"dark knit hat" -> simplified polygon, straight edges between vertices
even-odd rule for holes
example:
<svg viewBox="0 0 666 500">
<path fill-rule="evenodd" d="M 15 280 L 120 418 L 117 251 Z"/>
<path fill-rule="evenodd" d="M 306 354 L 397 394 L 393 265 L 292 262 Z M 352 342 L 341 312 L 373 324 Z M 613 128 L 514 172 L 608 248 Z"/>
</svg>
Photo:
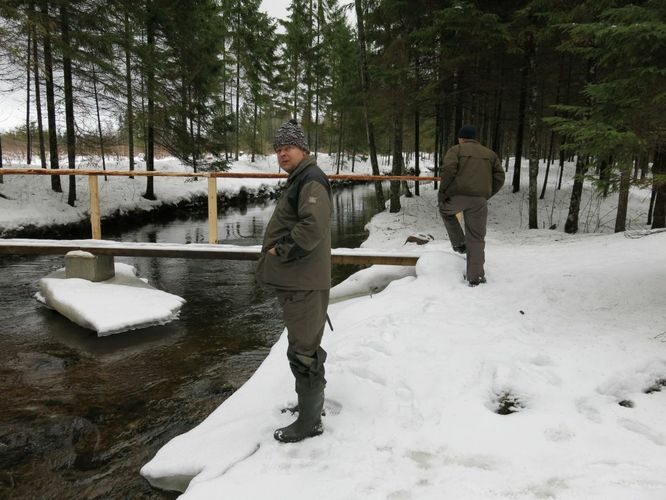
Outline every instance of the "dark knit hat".
<svg viewBox="0 0 666 500">
<path fill-rule="evenodd" d="M 309 153 L 309 149 L 303 128 L 298 123 L 295 119 L 291 119 L 279 127 L 275 135 L 273 142 L 273 149 L 275 150 L 283 146 L 292 145 L 296 146 Z"/>
<path fill-rule="evenodd" d="M 476 139 L 476 130 L 474 126 L 469 125 L 465 125 L 460 128 L 460 129 L 457 136 L 458 138 L 469 139 Z"/>
</svg>

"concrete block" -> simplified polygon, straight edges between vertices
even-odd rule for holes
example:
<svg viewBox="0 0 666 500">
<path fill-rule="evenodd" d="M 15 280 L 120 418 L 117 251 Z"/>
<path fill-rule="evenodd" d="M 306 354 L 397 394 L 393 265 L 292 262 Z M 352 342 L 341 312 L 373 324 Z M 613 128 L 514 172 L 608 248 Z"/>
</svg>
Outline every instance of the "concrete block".
<svg viewBox="0 0 666 500">
<path fill-rule="evenodd" d="M 65 264 L 66 278 L 79 278 L 88 280 L 94 282 L 104 281 L 115 276 L 114 255 L 96 255 L 83 251 L 77 250 L 68 252 L 65 256 Z"/>
</svg>

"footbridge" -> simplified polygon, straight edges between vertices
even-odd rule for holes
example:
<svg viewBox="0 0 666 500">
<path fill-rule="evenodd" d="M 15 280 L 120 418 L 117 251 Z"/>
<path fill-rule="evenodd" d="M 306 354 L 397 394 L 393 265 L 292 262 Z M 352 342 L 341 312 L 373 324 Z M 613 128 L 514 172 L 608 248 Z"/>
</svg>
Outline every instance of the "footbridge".
<svg viewBox="0 0 666 500">
<path fill-rule="evenodd" d="M 0 255 L 65 255 L 70 252 L 79 250 L 96 255 L 208 259 L 245 260 L 259 260 L 261 246 L 244 246 L 221 244 L 184 244 L 162 243 L 124 242 L 105 240 L 58 240 L 36 239 L 0 239 Z M 409 266 L 415 265 L 420 253 L 416 252 L 398 252 L 391 250 L 383 250 L 338 248 L 332 250 L 331 260 L 333 264 L 373 265 L 372 264 Z"/>
<path fill-rule="evenodd" d="M 131 171 L 92 170 L 74 169 L 18 169 L 0 169 L 0 175 L 71 175 L 88 177 L 89 213 L 92 240 L 0 239 L 0 255 L 64 255 L 72 251 L 80 250 L 95 255 L 149 257 L 249 260 L 258 260 L 261 247 L 218 244 L 217 217 L 218 181 L 227 178 L 268 179 L 287 179 L 287 174 L 226 172 L 215 172 Z M 112 241 L 102 239 L 102 223 L 98 182 L 99 176 L 148 177 L 175 177 L 208 178 L 208 244 L 145 243 Z M 339 248 L 332 250 L 332 264 L 370 265 L 375 264 L 409 266 L 415 265 L 420 253 L 376 250 Z M 379 182 L 393 181 L 438 182 L 440 177 L 410 176 L 328 175 L 331 181 Z"/>
</svg>

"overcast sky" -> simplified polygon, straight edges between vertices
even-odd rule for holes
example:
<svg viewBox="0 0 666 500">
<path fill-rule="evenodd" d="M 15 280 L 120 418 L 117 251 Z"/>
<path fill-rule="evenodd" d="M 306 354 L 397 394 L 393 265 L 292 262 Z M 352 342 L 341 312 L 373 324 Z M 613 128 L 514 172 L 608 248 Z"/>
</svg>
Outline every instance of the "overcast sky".
<svg viewBox="0 0 666 500">
<path fill-rule="evenodd" d="M 285 19 L 287 16 L 287 8 L 291 0 L 262 0 L 262 9 L 266 12 L 272 17 Z"/>
</svg>

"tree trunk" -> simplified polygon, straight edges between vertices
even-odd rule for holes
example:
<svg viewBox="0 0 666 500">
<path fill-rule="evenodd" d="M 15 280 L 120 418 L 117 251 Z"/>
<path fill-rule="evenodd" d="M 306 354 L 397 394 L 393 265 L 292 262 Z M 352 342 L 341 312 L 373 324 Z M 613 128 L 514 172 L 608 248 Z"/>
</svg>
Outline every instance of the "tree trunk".
<svg viewBox="0 0 666 500">
<path fill-rule="evenodd" d="M 70 52 L 69 23 L 67 4 L 65 3 L 60 6 L 61 33 L 63 46 L 63 76 L 64 80 L 66 127 L 67 141 L 68 165 L 69 169 L 76 169 L 74 113 L 73 102 L 72 67 Z M 70 174 L 69 181 L 68 203 L 71 207 L 76 205 L 76 176 Z"/>
<path fill-rule="evenodd" d="M 155 91 L 155 42 L 154 38 L 155 22 L 154 15 L 152 11 L 153 7 L 152 1 L 149 0 L 147 6 L 146 40 L 148 51 L 148 59 L 146 67 L 147 105 L 147 116 L 146 145 L 147 149 L 146 164 L 146 170 L 150 172 L 154 170 L 154 135 L 155 113 L 154 107 Z M 154 191 L 154 178 L 148 175 L 146 185 L 146 191 L 143 196 L 147 199 L 152 200 L 156 199 Z"/>
<path fill-rule="evenodd" d="M 36 26 L 33 24 L 33 43 L 32 47 L 33 51 L 33 68 L 34 78 L 35 100 L 36 110 L 37 116 L 38 132 L 40 163 L 42 168 L 47 168 L 46 163 L 46 159 L 45 146 L 43 132 L 43 124 L 41 104 L 41 96 L 39 76 L 39 70 L 38 47 L 36 32 Z M 34 11 L 34 2 L 31 2 L 30 8 L 33 13 Z"/>
<path fill-rule="evenodd" d="M 53 72 L 53 60 L 51 46 L 50 21 L 45 21 L 44 48 L 45 80 L 46 87 L 47 109 L 48 130 L 50 157 L 50 169 L 59 169 L 59 160 L 57 139 L 56 118 Z M 60 176 L 51 175 L 51 187 L 54 192 L 62 192 Z M 48 0 L 43 0 L 40 6 L 45 18 L 48 18 Z"/>
<path fill-rule="evenodd" d="M 539 94 L 536 78 L 535 63 L 536 65 L 536 49 L 534 47 L 531 35 L 528 40 L 528 46 L 533 48 L 528 51 L 530 55 L 528 62 L 529 66 L 529 72 L 532 76 L 529 81 L 529 104 L 527 120 L 528 122 L 529 147 L 529 229 L 538 229 L 538 217 L 537 182 L 539 167 L 538 140 L 538 128 L 537 105 Z"/>
<path fill-rule="evenodd" d="M 240 57 L 239 52 L 237 49 L 236 70 L 236 90 L 235 117 L 236 133 L 235 156 L 235 160 L 238 161 L 239 160 L 240 140 L 240 124 L 239 109 L 240 87 Z"/>
<path fill-rule="evenodd" d="M 93 64 L 92 71 L 93 86 L 96 108 L 98 131 L 100 144 L 100 148 L 102 161 L 103 171 L 106 171 L 104 147 L 103 135 L 101 123 L 98 94 L 96 80 L 96 74 L 95 69 Z M 103 179 L 108 180 L 106 174 Z"/>
<path fill-rule="evenodd" d="M 180 115 L 183 141 L 184 157 L 193 160 L 194 156 L 194 138 L 193 129 L 191 126 L 191 120 L 189 90 L 187 79 L 183 71 L 181 72 L 180 79 L 179 94 L 180 92 Z"/>
<path fill-rule="evenodd" d="M 305 64 L 306 99 L 304 112 L 303 113 L 303 127 L 307 136 L 307 141 L 308 145 L 312 145 L 311 125 L 312 91 L 312 64 Z M 308 41 L 308 54 L 305 55 L 305 60 L 310 61 L 311 60 L 313 35 L 313 0 L 309 0 L 307 37 Z"/>
<path fill-rule="evenodd" d="M 652 220 L 654 208 L 654 205 L 656 197 L 656 188 L 653 186 L 651 193 L 648 211 L 648 215 L 646 223 L 647 225 L 651 225 L 652 224 Z"/>
<path fill-rule="evenodd" d="M 607 198 L 609 193 L 610 186 L 611 180 L 611 174 L 613 162 L 612 160 L 603 160 L 600 165 L 599 172 L 599 181 L 603 189 L 602 194 L 603 198 Z"/>
<path fill-rule="evenodd" d="M 435 108 L 435 140 L 433 160 L 433 176 L 436 177 L 439 175 L 439 156 L 441 132 L 442 121 L 441 118 L 441 107 L 440 103 L 436 103 Z M 438 182 L 434 180 L 434 189 L 437 190 L 438 186 Z"/>
<path fill-rule="evenodd" d="M 141 109 L 141 124 L 143 143 L 144 161 L 147 161 L 148 154 L 147 127 L 147 115 L 145 97 L 145 71 L 146 73 L 145 65 L 143 65 L 140 81 Z"/>
<path fill-rule="evenodd" d="M 421 79 L 420 74 L 420 59 L 418 54 L 415 59 L 415 79 L 417 87 L 417 95 L 415 96 L 414 111 L 414 151 L 415 165 L 414 169 L 416 177 L 420 175 L 420 118 L 418 97 L 418 93 Z M 419 182 L 415 181 L 415 193 L 418 197 L 420 195 Z"/>
<path fill-rule="evenodd" d="M 639 159 L 640 179 L 641 181 L 645 180 L 646 177 L 649 169 L 649 157 L 647 153 L 642 153 Z"/>
<path fill-rule="evenodd" d="M 258 112 L 257 107 L 258 109 L 257 103 L 255 98 L 254 104 L 253 117 L 253 126 L 252 145 L 251 162 L 254 163 L 255 161 L 256 142 L 257 130 L 257 118 Z"/>
<path fill-rule="evenodd" d="M 528 83 L 530 76 L 530 60 L 532 57 L 532 44 L 529 38 L 525 50 L 525 56 L 521 72 L 521 80 L 519 104 L 517 133 L 516 140 L 516 148 L 514 164 L 514 169 L 512 183 L 512 193 L 520 192 L 521 163 L 522 158 L 524 135 L 524 131 L 526 119 L 525 113 L 527 101 L 528 87 Z"/>
<path fill-rule="evenodd" d="M 544 199 L 548 180 L 549 176 L 549 172 L 552 160 L 553 152 L 554 132 L 551 131 L 550 136 L 549 145 L 548 156 L 545 174 L 541 192 L 539 198 L 540 199 Z"/>
<path fill-rule="evenodd" d="M 0 169 L 4 168 L 3 167 L 2 150 L 2 135 L 0 132 Z M 2 175 L 0 175 L 0 184 L 4 183 L 4 179 Z"/>
<path fill-rule="evenodd" d="M 653 212 L 652 229 L 662 228 L 666 228 L 666 149 L 662 149 L 658 148 L 654 158 L 653 171 L 653 184 L 655 192 L 654 210 Z"/>
<path fill-rule="evenodd" d="M 351 161 L 351 172 L 354 173 L 355 167 L 355 162 L 357 153 L 356 149 L 356 145 L 354 145 L 353 150 Z"/>
<path fill-rule="evenodd" d="M 201 109 L 199 105 L 197 105 L 196 117 L 196 124 L 197 124 L 195 140 L 194 140 L 196 156 L 193 167 L 194 172 L 197 173 L 197 164 L 199 157 L 201 153 L 200 149 L 201 139 Z M 195 176 L 194 181 L 199 180 Z"/>
<path fill-rule="evenodd" d="M 191 92 L 187 91 L 188 99 L 188 107 L 187 112 L 188 114 L 189 132 L 191 151 L 193 172 L 197 174 L 198 164 L 198 154 L 197 141 L 194 129 L 194 121 L 195 123 L 194 111 L 192 108 L 192 103 Z M 196 180 L 197 178 L 193 178 Z"/>
<path fill-rule="evenodd" d="M 316 77 L 315 90 L 315 119 L 314 142 L 314 154 L 315 160 L 317 159 L 319 144 L 319 114 L 320 106 L 319 108 L 320 90 L 320 76 L 318 73 Z"/>
<path fill-rule="evenodd" d="M 394 111 L 394 117 L 393 130 L 394 134 L 393 147 L 393 154 L 392 175 L 397 176 L 402 175 L 403 171 L 402 149 L 403 135 L 403 116 L 402 111 L 398 107 Z M 400 181 L 391 181 L 390 186 L 390 205 L 389 212 L 394 213 L 401 211 L 400 196 Z"/>
<path fill-rule="evenodd" d="M 369 73 L 367 59 L 366 38 L 364 24 L 364 15 L 362 5 L 362 0 L 355 0 L 359 49 L 360 70 L 361 82 L 363 97 L 363 111 L 366 128 L 366 133 L 370 157 L 372 172 L 375 176 L 380 175 L 377 157 L 377 152 L 374 133 L 374 127 L 369 114 L 368 104 L 369 94 Z M 381 182 L 377 181 L 375 185 L 376 198 L 377 208 L 382 211 L 385 209 L 385 200 Z"/>
<path fill-rule="evenodd" d="M 339 119 L 338 137 L 337 158 L 337 174 L 339 174 L 344 162 L 343 145 L 344 121 L 344 112 L 341 112 Z"/>
<path fill-rule="evenodd" d="M 492 143 L 492 149 L 496 152 L 500 151 L 501 124 L 502 118 L 503 92 L 503 87 L 500 86 L 498 93 L 497 100 L 496 116 L 494 126 L 493 136 Z M 503 75 L 503 71 L 500 71 L 500 82 L 502 81 Z"/>
<path fill-rule="evenodd" d="M 550 135 L 548 155 L 546 170 L 542 188 L 541 193 L 539 199 L 544 199 L 546 190 L 549 173 L 553 155 L 554 143 L 555 135 L 553 131 L 551 131 Z M 564 65 L 561 57 L 560 59 L 559 70 L 560 78 L 559 78 L 556 90 L 555 105 L 559 104 L 560 100 L 561 88 L 561 83 L 564 77 L 563 73 L 564 71 Z"/>
<path fill-rule="evenodd" d="M 126 118 L 127 122 L 129 170 L 134 172 L 134 150 L 133 97 L 131 71 L 131 58 L 132 36 L 129 18 L 129 13 L 126 9 L 124 18 L 125 28 L 125 79 L 127 98 L 127 107 Z"/>
<path fill-rule="evenodd" d="M 563 147 L 567 139 L 563 136 L 561 139 L 559 146 L 559 176 L 557 185 L 557 189 L 560 190 L 562 185 L 563 175 L 565 156 L 564 152 Z"/>
<path fill-rule="evenodd" d="M 31 92 L 31 56 L 32 34 L 32 30 L 28 31 L 27 48 L 26 81 L 27 92 L 26 93 L 26 131 L 27 153 L 27 164 L 32 165 L 32 146 L 31 133 L 30 114 Z"/>
<path fill-rule="evenodd" d="M 223 39 L 222 44 L 222 68 L 223 76 L 222 81 L 223 85 L 222 98 L 223 116 L 226 122 L 227 110 L 227 85 L 226 70 L 227 66 L 226 55 L 226 39 Z M 227 136 L 227 128 L 225 125 L 223 128 L 223 141 L 225 152 L 225 160 L 228 161 L 229 159 L 229 148 Z"/>
<path fill-rule="evenodd" d="M 317 159 L 319 144 L 319 125 L 320 103 L 320 88 L 321 84 L 320 79 L 320 74 L 317 70 L 315 80 L 315 119 L 314 142 L 314 153 L 315 159 Z M 321 0 L 317 2 L 317 34 L 316 41 L 318 48 L 320 44 L 321 34 L 321 19 L 324 17 L 322 1 Z"/>
<path fill-rule="evenodd" d="M 453 136 L 452 140 L 455 142 L 455 135 L 459 131 L 463 124 L 463 111 L 462 92 L 460 88 L 460 83 L 462 78 L 461 71 L 458 69 L 453 72 L 453 96 L 455 96 L 454 123 L 451 131 L 450 131 Z"/>
<path fill-rule="evenodd" d="M 618 200 L 618 205 L 615 226 L 615 232 L 620 232 L 625 231 L 630 187 L 632 166 L 629 164 L 625 166 L 620 166 L 621 170 L 620 186 Z"/>
<path fill-rule="evenodd" d="M 569 234 L 574 234 L 579 230 L 578 225 L 580 206 L 583 188 L 584 177 L 587 167 L 587 159 L 583 159 L 579 157 L 576 164 L 576 171 L 571 196 L 569 211 L 565 225 L 565 232 Z"/>
<path fill-rule="evenodd" d="M 414 134 L 414 138 L 415 172 L 415 176 L 420 176 L 420 115 L 418 106 L 415 111 Z M 418 197 L 420 195 L 419 184 L 418 180 L 415 183 L 415 193 Z"/>
</svg>

